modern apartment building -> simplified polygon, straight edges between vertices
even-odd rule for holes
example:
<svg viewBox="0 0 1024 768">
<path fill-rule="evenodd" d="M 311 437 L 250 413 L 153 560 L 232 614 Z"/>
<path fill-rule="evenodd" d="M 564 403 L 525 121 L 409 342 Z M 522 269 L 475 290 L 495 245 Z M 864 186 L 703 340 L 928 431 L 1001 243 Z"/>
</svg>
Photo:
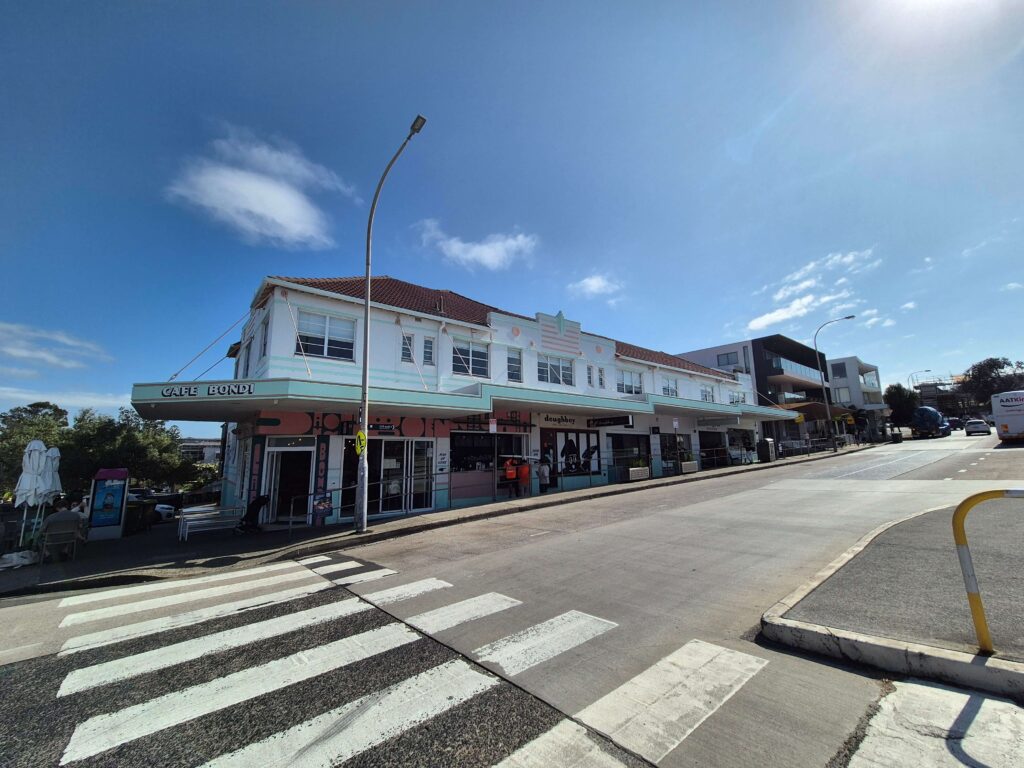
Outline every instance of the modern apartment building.
<svg viewBox="0 0 1024 768">
<path fill-rule="evenodd" d="M 627 480 L 638 475 L 674 474 L 724 462 L 749 460 L 762 423 L 793 422 L 795 413 L 756 402 L 752 376 L 589 333 L 561 313 L 527 316 L 491 307 L 451 291 L 426 288 L 389 277 L 377 277 L 371 287 L 369 426 L 370 516 L 393 515 L 481 503 L 512 494 L 571 489 Z M 327 523 L 351 519 L 355 497 L 358 414 L 361 392 L 364 281 L 362 277 L 326 279 L 267 277 L 257 288 L 240 340 L 228 351 L 236 365 L 233 380 L 136 383 L 131 402 L 144 418 L 227 422 L 222 503 L 241 504 L 264 493 L 271 498 L 262 522 L 312 521 L 314 508 L 332 510 Z"/>
<path fill-rule="evenodd" d="M 764 434 L 779 441 L 799 441 L 828 435 L 825 401 L 827 395 L 828 373 L 825 369 L 826 389 L 822 389 L 820 369 L 826 366 L 825 354 L 783 335 L 776 334 L 678 353 L 683 358 L 728 372 L 752 376 L 758 403 L 763 406 L 801 414 L 804 418 L 796 421 L 768 421 L 763 426 Z M 843 408 L 833 408 L 832 417 L 845 415 L 849 412 Z"/>
<path fill-rule="evenodd" d="M 878 439 L 882 437 L 883 426 L 887 420 L 889 410 L 883 401 L 881 383 L 878 367 L 864 362 L 855 356 L 827 360 L 833 401 L 855 412 L 855 428 L 859 430 L 869 439 Z"/>
</svg>

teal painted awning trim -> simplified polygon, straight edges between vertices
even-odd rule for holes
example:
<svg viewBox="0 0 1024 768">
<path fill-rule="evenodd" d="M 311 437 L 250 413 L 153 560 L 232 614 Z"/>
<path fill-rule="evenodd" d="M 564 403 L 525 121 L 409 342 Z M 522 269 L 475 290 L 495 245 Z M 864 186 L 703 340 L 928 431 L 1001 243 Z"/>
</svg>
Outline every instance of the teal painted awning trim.
<svg viewBox="0 0 1024 768">
<path fill-rule="evenodd" d="M 479 413 L 492 412 L 496 402 L 511 402 L 530 405 L 539 410 L 552 410 L 562 406 L 621 414 L 688 413 L 741 416 L 775 419 L 794 419 L 794 413 L 748 404 L 724 404 L 649 394 L 642 399 L 606 397 L 498 385 L 481 382 L 462 392 L 443 392 L 371 387 L 369 400 L 378 408 L 392 406 L 431 408 Z M 274 408 L 265 401 L 297 403 L 308 402 L 314 407 L 330 404 L 357 406 L 361 398 L 361 385 L 284 378 L 274 379 L 147 383 L 134 385 L 131 399 L 134 406 L 154 404 L 176 404 L 228 402 L 235 403 L 252 402 L 254 407 Z M 250 391 L 219 394 L 223 387 L 241 385 Z"/>
</svg>

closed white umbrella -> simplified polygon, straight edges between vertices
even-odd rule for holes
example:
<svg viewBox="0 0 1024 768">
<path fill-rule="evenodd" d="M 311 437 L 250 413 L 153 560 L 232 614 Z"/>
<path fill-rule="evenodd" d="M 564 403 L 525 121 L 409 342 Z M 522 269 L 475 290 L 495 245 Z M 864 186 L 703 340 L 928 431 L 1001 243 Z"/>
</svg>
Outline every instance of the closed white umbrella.
<svg viewBox="0 0 1024 768">
<path fill-rule="evenodd" d="M 59 467 L 61 455 L 58 447 L 51 447 L 45 451 L 44 462 L 44 467 L 41 477 L 41 486 L 39 492 L 39 501 L 34 524 L 34 528 L 38 527 L 42 504 L 51 504 L 63 491 L 59 475 Z"/>
<path fill-rule="evenodd" d="M 42 496 L 44 479 L 43 475 L 46 468 L 46 448 L 44 442 L 37 440 L 29 441 L 23 455 L 23 471 L 17 482 L 15 490 L 15 506 L 25 505 L 21 535 L 19 539 L 19 545 L 23 541 L 27 517 L 27 507 L 39 505 L 42 501 Z"/>
</svg>

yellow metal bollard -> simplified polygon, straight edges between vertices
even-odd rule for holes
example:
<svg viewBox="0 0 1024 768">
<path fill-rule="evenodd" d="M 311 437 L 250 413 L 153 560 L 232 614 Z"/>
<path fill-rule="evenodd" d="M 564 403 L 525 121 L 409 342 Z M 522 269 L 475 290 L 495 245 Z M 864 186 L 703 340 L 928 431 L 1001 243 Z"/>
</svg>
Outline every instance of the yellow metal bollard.
<svg viewBox="0 0 1024 768">
<path fill-rule="evenodd" d="M 996 490 L 983 492 L 969 496 L 956 507 L 952 520 L 954 539 L 967 593 L 968 600 L 980 650 L 985 655 L 993 654 L 994 650 L 970 553 L 964 525 L 966 516 L 973 507 L 985 501 L 1003 498 L 1024 498 L 1024 490 Z"/>
</svg>

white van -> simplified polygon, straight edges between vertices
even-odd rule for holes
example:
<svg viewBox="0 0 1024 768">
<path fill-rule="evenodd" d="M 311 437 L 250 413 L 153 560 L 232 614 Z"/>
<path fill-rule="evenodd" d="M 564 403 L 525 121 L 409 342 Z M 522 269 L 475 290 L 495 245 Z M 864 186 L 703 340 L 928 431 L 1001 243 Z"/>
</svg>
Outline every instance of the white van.
<svg viewBox="0 0 1024 768">
<path fill-rule="evenodd" d="M 997 435 L 1002 441 L 1015 440 L 1024 440 L 1024 390 L 994 394 L 992 398 L 992 415 Z"/>
</svg>

